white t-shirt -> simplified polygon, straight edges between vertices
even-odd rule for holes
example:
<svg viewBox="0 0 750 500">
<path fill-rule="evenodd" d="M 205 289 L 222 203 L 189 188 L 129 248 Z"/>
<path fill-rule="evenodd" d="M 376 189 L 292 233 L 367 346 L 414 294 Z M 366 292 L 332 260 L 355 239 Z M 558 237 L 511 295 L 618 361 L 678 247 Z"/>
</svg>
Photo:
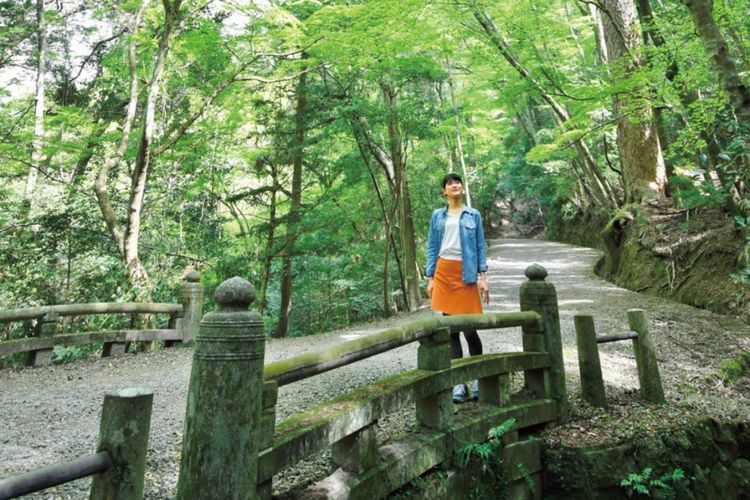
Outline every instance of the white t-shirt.
<svg viewBox="0 0 750 500">
<path fill-rule="evenodd" d="M 439 257 L 448 260 L 457 260 L 461 262 L 462 258 L 460 236 L 460 231 L 459 226 L 461 213 L 456 214 L 448 214 L 445 225 L 444 232 L 439 253 Z"/>
</svg>

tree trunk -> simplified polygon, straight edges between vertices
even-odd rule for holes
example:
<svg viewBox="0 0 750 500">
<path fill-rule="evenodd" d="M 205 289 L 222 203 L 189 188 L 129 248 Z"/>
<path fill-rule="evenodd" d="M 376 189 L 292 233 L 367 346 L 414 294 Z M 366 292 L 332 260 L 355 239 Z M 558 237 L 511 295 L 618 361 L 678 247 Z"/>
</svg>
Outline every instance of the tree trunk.
<svg viewBox="0 0 750 500">
<path fill-rule="evenodd" d="M 155 125 L 155 114 L 157 99 L 172 36 L 178 22 L 179 12 L 182 0 L 163 0 L 165 12 L 165 20 L 153 70 L 147 91 L 142 130 L 138 152 L 131 177 L 131 185 L 128 206 L 127 224 L 123 237 L 123 250 L 124 258 L 131 284 L 136 289 L 136 295 L 144 297 L 150 297 L 150 282 L 145 268 L 140 260 L 139 253 L 139 242 L 141 223 L 141 218 L 144 202 L 149 165 L 150 153 Z"/>
<path fill-rule="evenodd" d="M 37 38 L 37 63 L 34 128 L 34 137 L 32 143 L 31 166 L 27 175 L 26 185 L 24 194 L 23 215 L 28 216 L 31 212 L 39 168 L 41 168 L 44 136 L 45 81 L 47 42 L 44 0 L 36 0 Z"/>
<path fill-rule="evenodd" d="M 466 197 L 467 206 L 471 207 L 470 181 L 469 179 L 464 156 L 463 149 L 460 126 L 461 125 L 452 81 L 449 78 L 448 83 L 452 108 L 455 115 L 455 129 L 456 151 L 456 155 L 460 164 L 462 169 L 463 181 Z"/>
<path fill-rule="evenodd" d="M 647 107 L 634 107 L 628 95 L 616 94 L 613 98 L 613 106 L 617 118 L 618 146 L 622 168 L 626 202 L 639 203 L 646 200 L 664 198 L 666 183 L 666 172 L 658 134 L 653 122 L 654 117 L 652 109 Z M 639 69 L 640 63 L 634 54 L 640 46 L 640 36 L 635 5 L 632 0 L 603 0 L 602 5 L 604 12 L 602 20 L 609 64 L 619 64 L 627 75 Z"/>
<path fill-rule="evenodd" d="M 730 57 L 727 45 L 713 18 L 712 9 L 712 2 L 708 0 L 683 0 L 689 11 L 697 31 L 714 68 L 718 75 L 721 86 L 728 97 L 738 121 L 745 124 L 750 123 L 750 92 L 740 79 L 735 63 Z"/>
<path fill-rule="evenodd" d="M 419 289 L 419 277 L 417 273 L 415 233 L 406 169 L 406 164 L 404 156 L 401 133 L 399 128 L 395 102 L 396 94 L 393 88 L 383 82 L 381 86 L 388 111 L 388 132 L 390 151 L 390 157 L 393 165 L 396 200 L 398 207 L 399 233 L 401 246 L 403 269 L 405 278 L 407 301 L 407 309 L 413 311 L 417 309 L 422 301 Z"/>
<path fill-rule="evenodd" d="M 117 220 L 117 216 L 109 196 L 108 189 L 109 174 L 122 160 L 129 141 L 130 134 L 137 110 L 139 93 L 138 87 L 136 35 L 148 4 L 149 0 L 143 0 L 139 9 L 133 19 L 130 29 L 130 38 L 128 50 L 128 59 L 130 82 L 129 81 L 130 92 L 126 114 L 122 127 L 120 141 L 115 151 L 107 156 L 99 171 L 94 184 L 94 188 L 101 213 L 121 257 L 125 262 L 124 239 L 124 232 Z"/>
<path fill-rule="evenodd" d="M 391 305 L 390 278 L 388 274 L 388 261 L 391 249 L 396 260 L 397 267 L 404 304 L 408 303 L 408 297 L 405 277 L 401 260 L 398 254 L 396 243 L 393 234 L 393 223 L 398 207 L 395 199 L 396 195 L 391 187 L 392 208 L 389 214 L 382 191 L 369 161 L 367 151 L 372 151 L 368 141 L 368 136 L 359 127 L 363 124 L 357 120 L 352 120 L 352 126 L 353 134 L 362 158 L 367 168 L 377 195 L 381 209 L 385 229 L 386 239 L 384 253 L 385 263 L 384 267 L 383 286 L 384 313 L 389 316 L 391 312 Z M 388 179 L 388 185 L 392 186 L 392 181 Z M 387 177 L 388 169 L 384 167 Z"/>
<path fill-rule="evenodd" d="M 258 309 L 261 316 L 265 312 L 267 305 L 267 292 L 273 255 L 274 255 L 273 248 L 276 227 L 278 223 L 276 214 L 277 208 L 277 173 L 275 165 L 271 167 L 274 186 L 270 193 L 269 222 L 269 227 L 266 236 L 266 245 L 261 268 L 258 298 Z"/>
<path fill-rule="evenodd" d="M 288 332 L 292 303 L 293 270 L 292 261 L 294 246 L 298 233 L 298 224 L 300 217 L 302 182 L 302 173 L 306 120 L 307 96 L 307 89 L 306 85 L 307 75 L 303 72 L 300 76 L 296 94 L 295 127 L 295 139 L 293 153 L 293 167 L 291 201 L 288 217 L 286 240 L 284 246 L 280 292 L 281 296 L 280 301 L 279 320 L 276 328 L 272 336 L 278 338 L 285 337 Z"/>
</svg>

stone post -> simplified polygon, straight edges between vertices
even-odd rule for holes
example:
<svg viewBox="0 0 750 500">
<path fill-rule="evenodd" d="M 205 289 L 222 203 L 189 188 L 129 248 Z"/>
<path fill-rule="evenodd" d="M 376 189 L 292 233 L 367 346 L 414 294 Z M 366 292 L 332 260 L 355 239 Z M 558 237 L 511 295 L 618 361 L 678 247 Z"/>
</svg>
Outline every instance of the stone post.
<svg viewBox="0 0 750 500">
<path fill-rule="evenodd" d="M 445 430 L 452 424 L 453 419 L 452 388 L 448 388 L 434 393 L 418 400 L 416 404 L 416 417 L 419 424 L 430 429 Z M 451 369 L 450 332 L 450 327 L 437 328 L 431 336 L 421 339 L 418 351 L 418 369 L 435 371 Z"/>
<path fill-rule="evenodd" d="M 45 337 L 51 337 L 56 334 L 59 321 L 59 314 L 54 312 L 49 312 L 38 319 L 35 328 L 35 336 L 40 338 Z M 27 365 L 35 367 L 40 366 L 49 366 L 52 362 L 53 348 L 42 348 L 28 353 L 27 361 Z"/>
<path fill-rule="evenodd" d="M 278 383 L 274 380 L 264 382 L 261 408 L 260 421 L 260 438 L 258 448 L 259 452 L 272 447 L 275 434 L 275 423 L 276 415 L 275 408 L 278 396 Z M 272 497 L 272 478 L 266 481 L 257 485 L 257 491 L 258 499 L 263 500 L 270 500 Z"/>
<path fill-rule="evenodd" d="M 264 346 L 263 324 L 259 314 L 247 310 L 255 298 L 255 292 L 250 282 L 235 276 L 221 284 L 216 290 L 214 298 L 219 307 L 218 311 L 206 314 L 201 322 L 193 360 L 184 429 L 177 499 L 256 499 L 258 453 L 261 440 L 261 405 L 263 392 Z"/>
<path fill-rule="evenodd" d="M 371 424 L 366 426 L 336 442 L 332 446 L 332 461 L 345 471 L 355 474 L 360 474 L 374 467 L 378 464 L 379 458 L 377 451 L 377 441 L 375 429 L 375 425 Z"/>
<path fill-rule="evenodd" d="M 607 403 L 601 367 L 595 328 L 593 317 L 588 314 L 579 314 L 574 316 L 579 369 L 583 399 L 592 405 L 601 408 L 607 408 Z"/>
<path fill-rule="evenodd" d="M 548 352 L 551 359 L 551 366 L 549 370 L 549 385 L 551 396 L 558 402 L 559 422 L 564 424 L 568 419 L 568 408 L 565 375 L 556 291 L 553 285 L 545 281 L 548 273 L 545 268 L 536 263 L 526 268 L 525 274 L 529 281 L 523 283 L 520 289 L 520 306 L 522 311 L 535 311 L 542 317 L 541 324 L 522 327 L 524 351 Z M 528 388 L 534 391 L 546 390 L 546 385 L 542 375 L 532 372 L 525 372 L 526 382 Z"/>
<path fill-rule="evenodd" d="M 125 354 L 128 350 L 131 342 L 104 342 L 102 349 L 102 357 L 110 357 L 117 356 Z M 131 313 L 130 316 L 129 329 L 135 329 L 137 322 L 137 315 Z"/>
<path fill-rule="evenodd" d="M 180 286 L 179 295 L 179 302 L 183 307 L 183 312 L 181 326 L 183 333 L 183 343 L 194 341 L 198 333 L 204 300 L 204 290 L 203 286 L 200 282 L 200 274 L 196 271 L 191 271 L 185 277 Z"/>
<path fill-rule="evenodd" d="M 142 388 L 129 388 L 105 394 L 102 412 L 97 452 L 107 451 L 112 459 L 109 468 L 104 472 L 93 476 L 89 498 L 93 500 L 126 500 L 143 498 L 146 457 L 149 436 L 153 397 L 153 392 Z"/>
<path fill-rule="evenodd" d="M 628 309 L 627 313 L 629 328 L 638 334 L 638 337 L 633 339 L 633 346 L 635 354 L 636 364 L 642 395 L 647 401 L 658 404 L 665 404 L 665 399 L 655 352 L 648 328 L 646 316 L 644 311 L 640 309 Z"/>
<path fill-rule="evenodd" d="M 479 402 L 488 405 L 501 407 L 509 404 L 511 387 L 510 380 L 510 374 L 504 373 L 483 378 L 479 378 Z"/>
</svg>

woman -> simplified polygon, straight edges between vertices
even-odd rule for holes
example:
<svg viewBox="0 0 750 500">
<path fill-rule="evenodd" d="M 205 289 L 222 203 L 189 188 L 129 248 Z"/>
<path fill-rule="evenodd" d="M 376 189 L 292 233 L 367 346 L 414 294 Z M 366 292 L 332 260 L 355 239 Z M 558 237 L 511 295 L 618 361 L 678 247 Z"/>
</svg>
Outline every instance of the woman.
<svg viewBox="0 0 750 500">
<path fill-rule="evenodd" d="M 448 315 L 482 313 L 482 298 L 489 305 L 490 296 L 486 276 L 487 269 L 485 241 L 480 213 L 476 210 L 465 206 L 463 202 L 464 189 L 461 176 L 451 173 L 444 177 L 442 183 L 442 193 L 447 199 L 448 203 L 447 207 L 434 210 L 431 218 L 428 243 L 426 275 L 428 279 L 427 293 L 431 300 L 432 310 Z M 463 332 L 469 348 L 470 355 L 482 355 L 482 343 L 475 329 Z M 468 399 L 467 389 L 464 384 L 459 384 L 453 389 L 453 403 L 461 403 Z M 452 359 L 461 358 L 463 354 L 458 333 L 451 333 Z M 475 380 L 472 384 L 471 398 L 477 399 L 478 395 L 477 384 Z"/>
</svg>

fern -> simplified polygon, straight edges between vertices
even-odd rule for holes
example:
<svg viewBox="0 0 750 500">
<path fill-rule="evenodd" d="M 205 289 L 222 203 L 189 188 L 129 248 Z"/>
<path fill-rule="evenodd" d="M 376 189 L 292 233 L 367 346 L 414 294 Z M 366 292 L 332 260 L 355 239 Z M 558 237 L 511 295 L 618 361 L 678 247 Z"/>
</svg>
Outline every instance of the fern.
<svg viewBox="0 0 750 500">
<path fill-rule="evenodd" d="M 664 499 L 672 499 L 676 498 L 676 493 L 683 489 L 687 480 L 683 470 L 679 467 L 654 479 L 651 478 L 653 470 L 651 467 L 646 467 L 639 473 L 632 473 L 625 479 L 620 482 L 620 486 L 625 489 L 627 496 L 632 497 L 634 493 L 640 496 L 646 496 Z"/>
<path fill-rule="evenodd" d="M 518 470 L 521 472 L 528 488 L 531 493 L 536 493 L 536 486 L 531 476 L 531 474 L 527 467 L 522 463 L 519 462 L 517 465 Z"/>
<path fill-rule="evenodd" d="M 472 459 L 476 459 L 479 464 L 483 481 L 479 481 L 475 494 L 475 498 L 498 498 L 502 500 L 509 497 L 508 478 L 498 450 L 502 443 L 501 438 L 512 430 L 516 422 L 514 417 L 489 430 L 489 440 L 484 443 L 466 443 L 459 449 L 458 458 L 458 466 L 465 469 Z"/>
</svg>

